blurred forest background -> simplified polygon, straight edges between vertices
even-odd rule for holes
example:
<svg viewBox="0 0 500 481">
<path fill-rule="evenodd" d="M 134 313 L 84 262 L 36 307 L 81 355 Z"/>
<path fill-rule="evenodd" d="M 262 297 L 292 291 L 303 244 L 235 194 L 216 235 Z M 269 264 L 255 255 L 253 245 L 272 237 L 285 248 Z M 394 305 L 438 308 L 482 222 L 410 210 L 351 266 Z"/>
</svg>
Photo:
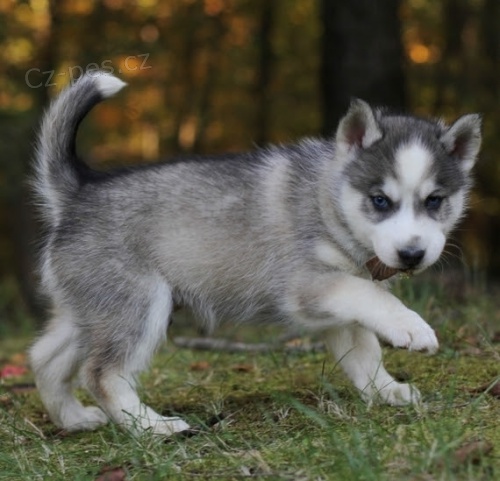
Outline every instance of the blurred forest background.
<svg viewBox="0 0 500 481">
<path fill-rule="evenodd" d="M 500 190 L 500 164 L 496 159 L 500 128 L 500 0 L 101 0 L 0 0 L 0 334 L 6 325 L 20 325 L 40 307 L 35 292 L 34 252 L 37 227 L 26 184 L 35 131 L 42 111 L 52 96 L 83 72 L 100 68 L 117 74 L 131 85 L 116 98 L 99 106 L 86 121 L 79 138 L 79 150 L 97 168 L 141 162 L 151 162 L 181 153 L 237 151 L 272 142 L 288 142 L 307 135 L 331 135 L 351 96 L 424 115 L 436 115 L 451 121 L 466 112 L 481 112 L 484 116 L 484 143 L 470 215 L 455 236 L 462 247 L 459 262 L 463 272 L 487 273 L 493 280 L 500 272 Z"/>
</svg>

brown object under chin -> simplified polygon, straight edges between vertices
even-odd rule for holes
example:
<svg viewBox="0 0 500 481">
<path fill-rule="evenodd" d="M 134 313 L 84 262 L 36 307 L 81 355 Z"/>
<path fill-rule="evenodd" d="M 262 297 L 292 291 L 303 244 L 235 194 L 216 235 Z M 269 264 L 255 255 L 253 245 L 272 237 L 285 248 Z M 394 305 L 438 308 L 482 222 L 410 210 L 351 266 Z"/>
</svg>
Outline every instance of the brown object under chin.
<svg viewBox="0 0 500 481">
<path fill-rule="evenodd" d="M 373 280 L 378 280 L 380 281 L 385 280 L 403 271 L 387 266 L 376 256 L 366 262 L 365 266 L 369 271 L 371 275 Z"/>
</svg>

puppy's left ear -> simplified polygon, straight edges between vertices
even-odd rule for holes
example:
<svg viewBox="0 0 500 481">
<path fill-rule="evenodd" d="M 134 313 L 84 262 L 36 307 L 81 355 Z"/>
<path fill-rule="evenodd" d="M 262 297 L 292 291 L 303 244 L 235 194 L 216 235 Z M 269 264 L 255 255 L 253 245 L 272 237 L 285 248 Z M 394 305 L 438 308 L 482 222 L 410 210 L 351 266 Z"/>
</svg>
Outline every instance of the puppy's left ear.
<svg viewBox="0 0 500 481">
<path fill-rule="evenodd" d="M 473 167 L 480 149 L 481 143 L 481 128 L 482 120 L 480 114 L 469 114 L 461 117 L 453 123 L 441 137 L 441 141 L 444 145 L 449 155 L 457 159 L 460 163 L 463 170 L 468 171 Z"/>
<path fill-rule="evenodd" d="M 369 104 L 360 99 L 353 99 L 347 112 L 340 122 L 336 134 L 336 140 L 337 146 L 348 151 L 352 149 L 366 149 L 383 136 L 372 109 Z"/>
</svg>

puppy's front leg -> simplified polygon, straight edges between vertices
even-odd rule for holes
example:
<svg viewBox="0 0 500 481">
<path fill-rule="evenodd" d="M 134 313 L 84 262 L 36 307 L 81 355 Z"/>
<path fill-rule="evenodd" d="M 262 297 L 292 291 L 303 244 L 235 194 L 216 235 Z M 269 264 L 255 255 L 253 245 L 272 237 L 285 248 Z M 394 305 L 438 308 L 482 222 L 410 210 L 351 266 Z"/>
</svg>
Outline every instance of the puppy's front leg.
<svg viewBox="0 0 500 481">
<path fill-rule="evenodd" d="M 417 314 L 404 306 L 396 297 L 373 282 L 345 274 L 333 276 L 316 278 L 314 282 L 302 287 L 300 294 L 295 297 L 296 314 L 295 319 L 305 327 L 312 329 L 326 329 L 325 341 L 327 346 L 352 382 L 361 392 L 365 400 L 380 400 L 389 404 L 397 405 L 419 402 L 420 395 L 417 389 L 409 385 L 396 382 L 385 369 L 382 362 L 382 354 L 377 335 L 397 347 L 434 352 L 438 349 L 438 341 L 432 328 Z"/>
<path fill-rule="evenodd" d="M 375 333 L 379 337 L 385 340 L 395 347 L 406 348 L 410 350 L 425 351 L 433 354 L 438 348 L 438 341 L 433 329 L 416 313 L 406 307 L 393 295 L 372 281 L 345 274 L 338 274 L 327 279 L 323 278 L 302 289 L 296 302 L 300 323 L 309 328 L 318 328 L 339 327 L 357 324 Z"/>
<path fill-rule="evenodd" d="M 385 369 L 382 360 L 382 352 L 376 334 L 360 326 L 349 326 L 330 330 L 325 334 L 325 343 L 327 347 L 354 385 L 360 392 L 364 400 L 368 402 L 375 401 L 381 401 L 391 405 L 400 405 L 416 403 L 420 400 L 420 393 L 416 388 L 408 384 L 398 383 Z"/>
</svg>

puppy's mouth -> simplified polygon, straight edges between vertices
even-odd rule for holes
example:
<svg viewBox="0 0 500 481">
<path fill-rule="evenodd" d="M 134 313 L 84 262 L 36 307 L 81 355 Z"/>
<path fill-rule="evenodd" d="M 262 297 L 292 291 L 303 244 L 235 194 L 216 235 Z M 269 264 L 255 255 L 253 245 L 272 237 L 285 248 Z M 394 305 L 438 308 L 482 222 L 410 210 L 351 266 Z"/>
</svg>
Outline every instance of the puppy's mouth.
<svg viewBox="0 0 500 481">
<path fill-rule="evenodd" d="M 395 268 L 388 266 L 381 261 L 377 256 L 375 256 L 366 262 L 365 266 L 371 274 L 373 280 L 383 281 L 392 277 L 398 274 L 402 274 L 408 277 L 412 275 L 415 269 L 401 269 Z"/>
</svg>

